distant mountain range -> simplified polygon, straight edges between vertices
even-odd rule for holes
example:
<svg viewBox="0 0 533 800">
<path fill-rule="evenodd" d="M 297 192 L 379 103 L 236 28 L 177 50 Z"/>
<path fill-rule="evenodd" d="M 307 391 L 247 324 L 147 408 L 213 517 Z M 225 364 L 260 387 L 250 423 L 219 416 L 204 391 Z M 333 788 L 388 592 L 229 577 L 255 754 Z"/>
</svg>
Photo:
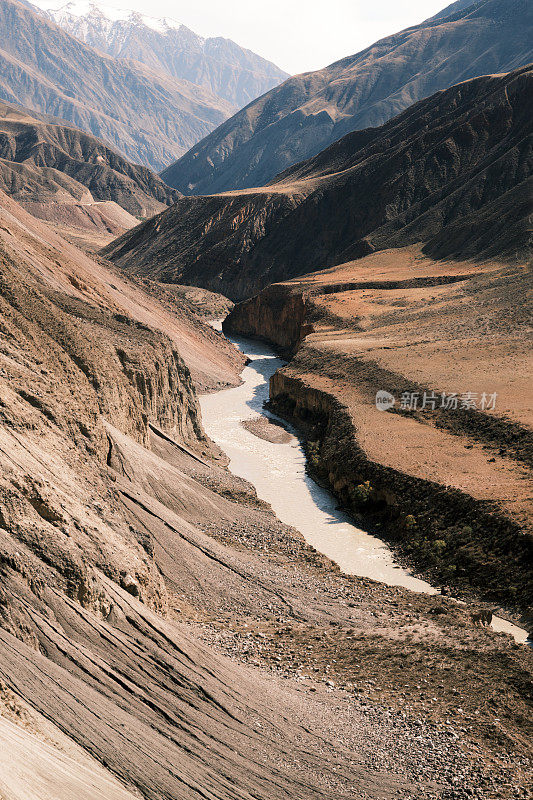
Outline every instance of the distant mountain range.
<svg viewBox="0 0 533 800">
<path fill-rule="evenodd" d="M 235 106 L 203 87 L 155 70 L 136 61 L 113 57 L 99 51 L 63 30 L 25 3 L 14 0 L 0 0 L 0 99 L 34 109 L 38 112 L 58 117 L 107 142 L 131 161 L 158 171 L 177 158 L 234 112 Z"/>
<path fill-rule="evenodd" d="M 526 67 L 507 75 L 483 77 L 464 82 L 419 102 L 383 126 L 349 134 L 317 156 L 286 171 L 266 188 L 201 197 L 181 197 L 173 207 L 129 232 L 104 249 L 104 253 L 126 271 L 171 282 L 188 283 L 224 293 L 233 299 L 247 298 L 268 284 L 355 259 L 379 250 L 422 242 L 426 253 L 436 257 L 509 258 L 526 252 L 529 244 L 528 221 L 531 208 L 533 161 L 531 99 L 533 92 L 533 68 Z"/>
<path fill-rule="evenodd" d="M 264 185 L 289 166 L 313 156 L 351 131 L 379 126 L 417 101 L 447 87 L 480 75 L 508 72 L 533 61 L 533 4 L 528 0 L 459 0 L 426 22 L 381 40 L 358 54 L 343 59 L 321 70 L 293 77 L 250 104 L 211 133 L 162 174 L 165 181 L 186 194 L 205 194 Z"/>
<path fill-rule="evenodd" d="M 204 88 L 231 104 L 236 111 L 283 81 L 289 76 L 269 61 L 225 38 L 203 38 L 171 18 L 158 19 L 137 12 L 120 10 L 104 4 L 80 0 L 57 5 L 57 0 L 38 0 L 33 4 L 40 8 L 46 16 L 72 35 L 103 52 L 117 58 L 135 59 L 154 70 L 180 80 L 184 79 Z"/>
</svg>

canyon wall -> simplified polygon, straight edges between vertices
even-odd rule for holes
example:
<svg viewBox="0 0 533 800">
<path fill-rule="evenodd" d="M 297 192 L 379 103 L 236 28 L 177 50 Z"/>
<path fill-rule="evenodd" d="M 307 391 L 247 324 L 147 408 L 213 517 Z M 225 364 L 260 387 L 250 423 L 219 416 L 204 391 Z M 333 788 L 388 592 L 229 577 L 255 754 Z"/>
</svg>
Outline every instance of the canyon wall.
<svg viewBox="0 0 533 800">
<path fill-rule="evenodd" d="M 277 349 L 285 354 L 292 353 L 300 341 L 311 330 L 311 326 L 307 321 L 307 299 L 304 293 L 295 292 L 285 285 L 273 284 L 259 294 L 246 301 L 235 305 L 223 323 L 223 329 L 226 333 L 264 339 L 275 345 Z"/>
</svg>

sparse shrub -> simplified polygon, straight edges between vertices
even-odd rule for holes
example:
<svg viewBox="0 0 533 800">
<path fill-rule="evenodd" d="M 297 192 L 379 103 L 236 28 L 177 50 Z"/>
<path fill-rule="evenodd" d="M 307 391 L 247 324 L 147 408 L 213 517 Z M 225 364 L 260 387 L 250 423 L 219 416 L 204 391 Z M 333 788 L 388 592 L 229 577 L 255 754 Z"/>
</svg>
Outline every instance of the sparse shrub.
<svg viewBox="0 0 533 800">
<path fill-rule="evenodd" d="M 449 564 L 443 568 L 442 573 L 443 577 L 447 580 L 452 581 L 455 576 L 457 569 L 456 564 Z"/>
<path fill-rule="evenodd" d="M 371 483 L 367 481 L 352 488 L 348 491 L 352 500 L 355 504 L 363 504 L 369 501 L 372 490 Z"/>
<path fill-rule="evenodd" d="M 306 445 L 306 453 L 309 467 L 314 470 L 318 471 L 320 464 L 320 443 L 317 441 L 308 441 Z"/>
<path fill-rule="evenodd" d="M 442 556 L 443 553 L 446 547 L 446 543 L 444 540 L 440 539 L 435 541 L 434 540 L 432 547 L 436 555 L 441 556 Z"/>
<path fill-rule="evenodd" d="M 412 515 L 410 514 L 405 517 L 404 521 L 404 525 L 409 531 L 409 529 L 413 529 L 417 527 L 417 523 L 416 518 Z"/>
</svg>

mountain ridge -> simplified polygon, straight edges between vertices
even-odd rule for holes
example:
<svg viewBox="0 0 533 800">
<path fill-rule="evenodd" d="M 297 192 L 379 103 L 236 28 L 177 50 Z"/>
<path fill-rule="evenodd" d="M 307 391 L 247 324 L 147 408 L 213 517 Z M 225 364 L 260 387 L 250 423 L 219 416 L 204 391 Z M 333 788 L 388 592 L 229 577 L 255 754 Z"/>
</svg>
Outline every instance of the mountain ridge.
<svg viewBox="0 0 533 800">
<path fill-rule="evenodd" d="M 296 76 L 252 103 L 218 128 L 162 173 L 163 180 L 186 194 L 213 194 L 228 190 L 264 185 L 285 169 L 316 154 L 352 130 L 379 126 L 417 101 L 461 81 L 485 74 L 507 72 L 533 61 L 533 50 L 530 43 L 533 26 L 533 11 L 525 0 L 480 0 L 464 8 L 451 5 L 451 16 L 437 17 L 383 39 L 357 54 L 345 58 L 321 70 Z"/>
<path fill-rule="evenodd" d="M 120 11 L 97 3 L 69 2 L 54 9 L 49 2 L 37 2 L 34 6 L 49 19 L 77 38 L 115 58 L 133 59 L 152 69 L 177 79 L 184 79 L 203 87 L 232 105 L 235 111 L 289 77 L 288 74 L 266 59 L 228 39 L 221 37 L 201 37 L 183 25 L 167 17 L 159 19 L 133 11 Z"/>
<path fill-rule="evenodd" d="M 160 277 L 169 282 L 191 283 L 229 295 L 233 299 L 247 298 L 268 284 L 361 257 L 376 251 L 423 241 L 425 253 L 436 256 L 513 258 L 517 253 L 524 254 L 528 246 L 527 220 L 530 208 L 530 185 L 533 155 L 528 97 L 533 90 L 533 68 L 527 67 L 507 75 L 476 78 L 422 100 L 381 127 L 351 133 L 314 158 L 292 167 L 266 187 L 203 197 L 182 197 L 173 207 L 110 244 L 103 252 L 126 271 Z"/>
<path fill-rule="evenodd" d="M 0 31 L 5 31 L 0 48 L 0 98 L 61 119 L 105 141 L 132 161 L 147 166 L 156 171 L 165 166 L 232 113 L 233 107 L 204 88 L 160 74 L 137 62 L 114 59 L 85 44 L 16 0 L 0 0 Z"/>
<path fill-rule="evenodd" d="M 164 184 L 161 179 L 147 168 L 130 163 L 100 140 L 69 125 L 53 123 L 34 117 L 30 111 L 0 102 L 0 188 L 35 216 L 56 225 L 67 238 L 80 235 L 87 246 L 97 248 L 149 217 L 161 211 L 179 197 L 179 193 Z"/>
</svg>

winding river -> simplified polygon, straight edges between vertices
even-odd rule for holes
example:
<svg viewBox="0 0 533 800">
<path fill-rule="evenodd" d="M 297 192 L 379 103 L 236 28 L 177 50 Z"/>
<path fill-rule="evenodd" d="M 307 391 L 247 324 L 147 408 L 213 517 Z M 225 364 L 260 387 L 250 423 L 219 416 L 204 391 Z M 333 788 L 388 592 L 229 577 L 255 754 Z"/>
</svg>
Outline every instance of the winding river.
<svg viewBox="0 0 533 800">
<path fill-rule="evenodd" d="M 259 437 L 243 426 L 243 422 L 266 417 L 277 418 L 263 407 L 268 398 L 270 377 L 285 363 L 263 342 L 236 337 L 228 337 L 250 360 L 241 375 L 243 382 L 240 386 L 200 397 L 204 427 L 207 433 L 230 458 L 230 471 L 254 485 L 259 497 L 269 503 L 280 520 L 298 529 L 308 543 L 337 563 L 343 572 L 425 593 L 436 594 L 436 589 L 397 564 L 390 549 L 384 542 L 356 527 L 348 514 L 339 509 L 333 495 L 313 481 L 306 472 L 304 451 L 293 431 L 284 443 L 271 442 Z M 518 642 L 526 642 L 527 632 L 503 619 L 493 618 L 493 629 L 511 633 Z M 222 324 L 213 324 L 219 331 Z"/>
</svg>

